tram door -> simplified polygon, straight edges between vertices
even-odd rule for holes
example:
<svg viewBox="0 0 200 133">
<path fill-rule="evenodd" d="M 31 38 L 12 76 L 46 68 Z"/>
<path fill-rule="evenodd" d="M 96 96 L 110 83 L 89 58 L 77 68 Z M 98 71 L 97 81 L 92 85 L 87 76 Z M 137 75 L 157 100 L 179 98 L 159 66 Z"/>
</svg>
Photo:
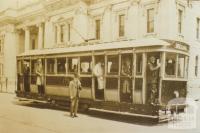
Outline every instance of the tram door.
<svg viewBox="0 0 200 133">
<path fill-rule="evenodd" d="M 23 85 L 25 93 L 29 93 L 30 91 L 30 60 L 24 60 L 23 65 L 23 82 L 24 80 Z"/>
<path fill-rule="evenodd" d="M 161 66 L 160 63 L 160 53 L 156 52 L 158 53 L 148 53 L 147 55 L 147 59 L 146 76 L 146 103 L 150 104 L 154 104 L 158 103 L 159 84 L 159 80 L 160 66 Z"/>
<path fill-rule="evenodd" d="M 120 101 L 123 102 L 132 102 L 132 70 L 133 58 L 133 54 L 122 54 L 121 57 L 121 66 L 120 81 Z"/>
<path fill-rule="evenodd" d="M 105 76 L 104 78 L 105 72 L 105 56 L 103 55 L 97 55 L 99 56 L 95 56 L 95 65 L 93 71 L 93 72 L 95 76 L 95 98 L 99 100 L 104 100 L 104 96 L 105 84 Z"/>
</svg>

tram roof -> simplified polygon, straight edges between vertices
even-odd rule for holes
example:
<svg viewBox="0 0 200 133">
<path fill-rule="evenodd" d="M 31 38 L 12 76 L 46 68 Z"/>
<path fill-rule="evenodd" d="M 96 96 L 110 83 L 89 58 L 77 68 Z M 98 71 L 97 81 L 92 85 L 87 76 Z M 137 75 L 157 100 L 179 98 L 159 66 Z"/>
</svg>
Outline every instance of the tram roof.
<svg viewBox="0 0 200 133">
<path fill-rule="evenodd" d="M 30 50 L 19 55 L 18 54 L 19 58 L 21 56 L 41 55 L 48 55 L 52 54 L 67 53 L 85 52 L 90 51 L 96 51 L 105 50 L 118 49 L 133 48 L 144 47 L 161 46 L 168 46 L 172 44 L 169 41 L 165 40 L 163 40 L 155 38 L 147 38 L 145 39 L 132 40 L 120 41 L 112 42 L 102 43 L 91 45 L 74 46 L 61 48 L 53 48 L 38 50 Z"/>
</svg>

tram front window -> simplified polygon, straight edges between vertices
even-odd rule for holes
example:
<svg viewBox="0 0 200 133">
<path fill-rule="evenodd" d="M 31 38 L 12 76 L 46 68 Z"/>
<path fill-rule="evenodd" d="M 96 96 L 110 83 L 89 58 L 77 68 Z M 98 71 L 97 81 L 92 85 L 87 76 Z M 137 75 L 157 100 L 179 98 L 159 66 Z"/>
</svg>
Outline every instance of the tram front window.
<svg viewBox="0 0 200 133">
<path fill-rule="evenodd" d="M 65 74 L 66 70 L 65 71 L 66 58 L 58 58 L 57 61 L 57 70 L 58 74 Z"/>
<path fill-rule="evenodd" d="M 158 95 L 159 85 L 158 87 L 159 81 L 159 76 L 161 64 L 160 63 L 160 53 L 148 53 L 147 56 L 147 77 L 146 75 L 147 83 L 147 102 L 151 104 L 155 104 L 158 103 Z"/>
<path fill-rule="evenodd" d="M 117 55 L 110 55 L 109 57 L 108 55 L 107 69 L 107 73 L 113 75 L 118 75 L 119 67 L 119 59 Z"/>
<path fill-rule="evenodd" d="M 183 55 L 179 55 L 178 62 L 178 77 L 184 77 L 185 75 L 185 56 Z"/>
<path fill-rule="evenodd" d="M 176 54 L 174 53 L 167 53 L 166 56 L 166 63 L 165 70 L 166 76 L 175 76 L 176 74 Z"/>
<path fill-rule="evenodd" d="M 68 69 L 70 73 L 78 72 L 78 58 L 69 58 L 68 61 L 68 65 L 69 63 Z"/>
<path fill-rule="evenodd" d="M 81 68 L 80 69 L 81 73 L 91 73 L 92 67 L 92 58 L 90 57 L 81 57 L 80 60 L 80 66 Z"/>
</svg>

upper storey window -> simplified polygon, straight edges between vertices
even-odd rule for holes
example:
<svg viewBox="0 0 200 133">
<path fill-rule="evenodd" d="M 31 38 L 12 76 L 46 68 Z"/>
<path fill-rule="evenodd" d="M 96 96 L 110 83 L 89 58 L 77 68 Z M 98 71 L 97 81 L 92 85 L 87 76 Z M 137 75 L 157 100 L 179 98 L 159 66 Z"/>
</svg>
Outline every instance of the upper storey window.
<svg viewBox="0 0 200 133">
<path fill-rule="evenodd" d="M 183 11 L 180 9 L 178 9 L 178 33 L 181 34 L 182 33 L 183 23 Z"/>
<path fill-rule="evenodd" d="M 196 38 L 199 39 L 200 39 L 200 18 L 197 18 L 196 23 Z"/>
<path fill-rule="evenodd" d="M 0 37 L 0 54 L 3 53 L 4 40 L 4 38 L 2 37 Z"/>
<path fill-rule="evenodd" d="M 122 14 L 120 15 L 119 16 L 119 37 L 121 37 L 125 36 L 125 16 L 126 15 Z"/>
<path fill-rule="evenodd" d="M 96 40 L 100 40 L 101 36 L 100 34 L 101 32 L 101 20 L 100 19 L 96 19 L 95 22 L 95 34 Z"/>
<path fill-rule="evenodd" d="M 152 9 L 147 9 L 147 33 L 153 33 L 154 31 L 154 8 L 150 8 Z"/>
<path fill-rule="evenodd" d="M 64 29 L 65 25 L 60 25 L 60 42 L 64 42 Z"/>
</svg>

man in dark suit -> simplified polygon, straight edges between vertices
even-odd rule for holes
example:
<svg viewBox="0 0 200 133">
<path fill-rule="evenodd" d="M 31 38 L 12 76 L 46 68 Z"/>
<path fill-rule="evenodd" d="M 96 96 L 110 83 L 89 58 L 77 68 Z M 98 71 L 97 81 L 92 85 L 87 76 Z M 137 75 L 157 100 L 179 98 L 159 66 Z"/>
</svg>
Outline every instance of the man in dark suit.
<svg viewBox="0 0 200 133">
<path fill-rule="evenodd" d="M 78 74 L 75 73 L 73 77 L 73 79 L 74 80 L 70 81 L 69 86 L 69 91 L 71 103 L 70 108 L 70 115 L 73 119 L 73 117 L 77 117 L 78 104 L 79 100 L 81 87 L 81 83 L 79 79 Z"/>
</svg>

